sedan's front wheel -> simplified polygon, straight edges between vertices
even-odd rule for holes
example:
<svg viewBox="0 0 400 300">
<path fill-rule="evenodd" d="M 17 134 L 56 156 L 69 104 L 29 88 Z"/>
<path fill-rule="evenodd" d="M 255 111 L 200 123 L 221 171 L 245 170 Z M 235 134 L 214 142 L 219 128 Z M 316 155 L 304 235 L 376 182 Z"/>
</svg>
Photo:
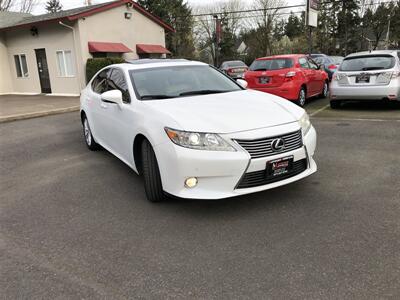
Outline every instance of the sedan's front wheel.
<svg viewBox="0 0 400 300">
<path fill-rule="evenodd" d="M 85 116 L 83 120 L 83 133 L 86 145 L 92 151 L 98 150 L 100 148 L 98 144 L 95 141 L 91 132 L 91 131 L 87 117 Z"/>
<path fill-rule="evenodd" d="M 144 181 L 146 195 L 149 201 L 154 202 L 159 202 L 165 200 L 166 197 L 162 187 L 161 177 L 156 157 L 153 149 L 150 143 L 146 140 L 144 140 L 141 147 L 142 153 L 142 170 Z"/>
</svg>

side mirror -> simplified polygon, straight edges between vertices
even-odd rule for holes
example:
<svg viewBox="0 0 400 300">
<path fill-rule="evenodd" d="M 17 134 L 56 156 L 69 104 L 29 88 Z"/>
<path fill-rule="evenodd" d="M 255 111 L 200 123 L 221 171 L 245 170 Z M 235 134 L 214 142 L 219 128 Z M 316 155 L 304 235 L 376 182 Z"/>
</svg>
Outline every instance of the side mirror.
<svg viewBox="0 0 400 300">
<path fill-rule="evenodd" d="M 238 79 L 236 80 L 239 85 L 246 89 L 247 89 L 248 84 L 246 80 L 240 79 Z"/>
<path fill-rule="evenodd" d="M 324 64 L 320 64 L 319 66 L 319 70 L 324 70 L 325 68 Z"/>
<path fill-rule="evenodd" d="M 119 90 L 111 90 L 101 94 L 101 100 L 104 102 L 114 103 L 117 104 L 121 104 L 123 103 L 122 98 L 122 92 Z"/>
</svg>

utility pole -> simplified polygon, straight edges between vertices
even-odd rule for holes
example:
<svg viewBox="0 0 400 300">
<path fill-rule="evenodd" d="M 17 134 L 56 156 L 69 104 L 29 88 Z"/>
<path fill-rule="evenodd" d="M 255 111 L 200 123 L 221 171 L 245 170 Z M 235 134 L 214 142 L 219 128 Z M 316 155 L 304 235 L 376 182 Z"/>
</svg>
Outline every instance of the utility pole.
<svg viewBox="0 0 400 300">
<path fill-rule="evenodd" d="M 213 17 L 215 21 L 215 44 L 214 51 L 215 55 L 214 60 L 215 67 L 218 67 L 219 59 L 219 48 L 220 38 L 221 24 L 217 14 L 213 16 Z"/>
<path fill-rule="evenodd" d="M 309 21 L 310 15 L 309 17 L 310 11 L 310 0 L 307 0 L 306 6 L 307 4 L 306 13 L 306 21 L 308 37 L 309 50 L 309 54 L 313 53 L 312 52 L 313 47 L 312 34 L 312 28 L 309 23 Z"/>
</svg>

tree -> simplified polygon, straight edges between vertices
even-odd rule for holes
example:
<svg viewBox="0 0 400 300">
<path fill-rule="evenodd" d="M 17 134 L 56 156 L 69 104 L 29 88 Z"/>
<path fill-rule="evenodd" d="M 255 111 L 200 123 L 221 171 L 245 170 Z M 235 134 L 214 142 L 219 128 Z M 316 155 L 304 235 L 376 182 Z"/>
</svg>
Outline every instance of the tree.
<svg viewBox="0 0 400 300">
<path fill-rule="evenodd" d="M 15 3 L 15 1 L 11 0 L 0 0 L 0 11 L 7 11 L 11 10 L 12 7 Z"/>
<path fill-rule="evenodd" d="M 23 13 L 30 13 L 37 4 L 39 0 L 0 0 L 0 11 L 11 11 L 9 10 L 17 11 Z"/>
<path fill-rule="evenodd" d="M 50 13 L 54 13 L 62 10 L 62 6 L 60 2 L 60 0 L 48 0 L 46 4 L 46 11 Z"/>
<path fill-rule="evenodd" d="M 280 7 L 284 6 L 285 1 L 281 0 L 255 0 L 254 10 L 255 9 L 259 11 L 251 19 L 256 28 L 256 35 L 254 36 L 257 41 L 258 45 L 262 56 L 268 55 L 273 53 L 273 38 L 272 33 L 274 24 L 277 18 Z"/>
<path fill-rule="evenodd" d="M 288 18 L 285 28 L 285 35 L 292 39 L 302 34 L 302 27 L 301 19 L 296 15 L 292 12 L 290 12 L 290 16 Z"/>
<path fill-rule="evenodd" d="M 196 14 L 201 14 L 195 20 L 194 32 L 197 49 L 198 47 L 201 60 L 217 65 L 223 60 L 228 59 L 233 59 L 237 57 L 237 50 L 235 46 L 237 41 L 237 37 L 242 26 L 242 13 L 229 14 L 233 11 L 235 12 L 243 10 L 242 1 L 240 0 L 229 0 L 207 5 L 203 5 L 196 8 Z M 216 45 L 217 40 L 216 31 L 216 16 L 221 23 L 221 39 L 218 45 Z"/>
<path fill-rule="evenodd" d="M 184 0 L 138 0 L 138 3 L 150 12 L 173 26 L 176 32 L 172 33 L 168 32 L 166 35 L 166 46 L 172 52 L 174 57 L 192 58 L 194 53 L 194 44 L 192 32 L 193 24 L 193 18 L 191 14 L 191 9 Z"/>
<path fill-rule="evenodd" d="M 360 19 L 358 14 L 360 6 L 359 0 L 343 0 L 341 1 L 332 1 L 332 7 L 331 12 L 336 14 L 336 31 L 334 35 L 340 45 L 340 49 L 344 55 L 357 51 L 358 47 L 359 33 L 357 29 L 360 23 Z"/>
</svg>

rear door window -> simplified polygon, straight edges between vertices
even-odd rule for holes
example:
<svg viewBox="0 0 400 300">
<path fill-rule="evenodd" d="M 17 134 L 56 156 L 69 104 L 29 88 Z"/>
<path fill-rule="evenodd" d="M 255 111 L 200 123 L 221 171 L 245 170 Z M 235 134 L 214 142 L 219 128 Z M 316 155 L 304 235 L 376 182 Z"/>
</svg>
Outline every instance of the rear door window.
<svg viewBox="0 0 400 300">
<path fill-rule="evenodd" d="M 395 63 L 395 57 L 388 55 L 371 55 L 367 56 L 361 56 L 346 58 L 342 63 L 340 67 L 340 71 L 362 71 L 377 70 L 381 70 L 390 69 L 394 67 Z"/>
<path fill-rule="evenodd" d="M 293 68 L 293 60 L 290 58 L 275 58 L 277 59 L 256 60 L 251 64 L 250 69 L 252 71 L 260 71 L 277 70 L 289 68 Z"/>
</svg>

